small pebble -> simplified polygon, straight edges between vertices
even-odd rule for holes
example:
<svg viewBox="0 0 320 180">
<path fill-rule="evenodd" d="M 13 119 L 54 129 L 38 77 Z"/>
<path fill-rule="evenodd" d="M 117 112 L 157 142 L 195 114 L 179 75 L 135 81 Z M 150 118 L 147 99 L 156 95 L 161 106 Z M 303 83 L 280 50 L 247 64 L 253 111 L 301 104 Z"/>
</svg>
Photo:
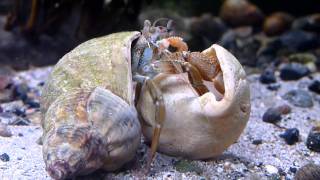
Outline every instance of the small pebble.
<svg viewBox="0 0 320 180">
<path fill-rule="evenodd" d="M 270 68 L 267 68 L 267 69 L 263 71 L 260 77 L 260 82 L 264 84 L 268 84 L 277 82 L 276 81 L 276 78 L 274 72 L 274 70 Z"/>
<path fill-rule="evenodd" d="M 267 87 L 268 90 L 275 91 L 279 90 L 281 86 L 280 84 L 269 84 Z"/>
<path fill-rule="evenodd" d="M 19 138 L 20 137 L 21 137 L 25 136 L 21 133 L 18 133 Z"/>
<path fill-rule="evenodd" d="M 319 44 L 319 38 L 316 34 L 303 31 L 299 30 L 295 30 L 297 31 L 289 31 L 283 34 L 279 39 L 280 42 L 282 47 L 287 49 L 287 50 L 292 52 L 303 51 L 317 47 Z"/>
<path fill-rule="evenodd" d="M 4 153 L 0 155 L 0 160 L 4 162 L 8 162 L 10 159 L 9 155 L 6 153 Z"/>
<path fill-rule="evenodd" d="M 40 103 L 30 98 L 28 98 L 23 102 L 31 108 L 40 108 Z"/>
<path fill-rule="evenodd" d="M 282 105 L 281 105 L 277 107 L 281 113 L 285 115 L 285 114 L 289 114 L 291 111 L 291 107 L 289 105 L 285 104 L 284 104 Z"/>
<path fill-rule="evenodd" d="M 252 143 L 252 144 L 257 145 L 262 144 L 262 139 L 255 139 L 257 140 L 253 140 Z"/>
<path fill-rule="evenodd" d="M 318 80 L 314 80 L 308 87 L 310 91 L 314 92 L 318 94 L 320 94 L 320 81 Z"/>
<path fill-rule="evenodd" d="M 41 87 L 45 85 L 45 82 L 42 81 L 38 83 L 38 86 L 42 86 Z"/>
<path fill-rule="evenodd" d="M 297 80 L 301 78 L 310 74 L 310 70 L 305 66 L 301 64 L 297 63 L 291 63 L 284 65 L 280 70 L 280 78 L 283 80 Z"/>
<path fill-rule="evenodd" d="M 295 175 L 295 180 L 319 180 L 320 178 L 320 166 L 312 163 L 308 163 L 310 164 L 305 165 L 298 170 Z"/>
<path fill-rule="evenodd" d="M 287 129 L 283 134 L 279 134 L 281 135 L 279 136 L 285 140 L 287 144 L 292 145 L 299 141 L 299 130 L 296 128 L 289 128 L 291 129 Z"/>
<path fill-rule="evenodd" d="M 309 149 L 316 152 L 320 152 L 320 126 L 316 126 L 318 127 L 313 127 L 309 133 L 308 136 L 306 144 Z"/>
<path fill-rule="evenodd" d="M 265 170 L 266 168 L 267 173 L 272 174 L 278 174 L 279 170 L 275 167 L 271 165 L 265 165 Z"/>
<path fill-rule="evenodd" d="M 273 13 L 269 16 L 268 16 L 264 22 L 263 27 L 263 31 L 269 36 L 273 36 L 281 34 L 289 29 L 291 25 L 293 18 L 292 16 L 286 13 L 282 12 L 277 12 Z"/>
<path fill-rule="evenodd" d="M 25 117 L 26 115 L 25 110 L 21 108 L 20 108 L 16 107 L 18 108 L 13 109 L 12 113 L 16 114 L 18 116 Z"/>
<path fill-rule="evenodd" d="M 296 90 L 291 90 L 282 96 L 283 99 L 287 100 L 287 101 L 295 106 L 300 107 L 308 108 L 313 106 L 313 101 L 311 96 L 307 91 L 298 89 Z"/>
<path fill-rule="evenodd" d="M 293 167 L 291 167 L 289 168 L 290 172 L 295 173 L 297 172 L 297 168 Z"/>
<path fill-rule="evenodd" d="M 5 137 L 11 137 L 12 136 L 12 132 L 10 130 L 7 125 L 0 122 L 0 136 Z"/>
<path fill-rule="evenodd" d="M 276 108 L 269 108 L 263 115 L 262 119 L 264 122 L 271 123 L 276 123 L 280 121 L 281 119 L 281 112 Z"/>
</svg>

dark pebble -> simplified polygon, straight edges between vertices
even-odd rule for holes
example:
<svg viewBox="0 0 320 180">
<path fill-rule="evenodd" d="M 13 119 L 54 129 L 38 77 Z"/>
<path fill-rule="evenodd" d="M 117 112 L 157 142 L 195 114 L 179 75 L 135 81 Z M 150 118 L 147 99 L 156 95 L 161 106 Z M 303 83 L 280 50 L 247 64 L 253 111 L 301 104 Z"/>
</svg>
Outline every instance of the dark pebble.
<svg viewBox="0 0 320 180">
<path fill-rule="evenodd" d="M 40 103 L 30 98 L 28 98 L 23 102 L 31 108 L 40 108 Z"/>
<path fill-rule="evenodd" d="M 21 137 L 25 136 L 21 133 L 18 133 L 19 138 L 20 137 Z"/>
<path fill-rule="evenodd" d="M 296 19 L 292 25 L 292 28 L 295 29 L 299 29 L 308 31 L 317 32 L 319 33 L 320 31 L 320 14 L 318 13 L 319 14 L 315 14 L 300 18 Z"/>
<path fill-rule="evenodd" d="M 308 89 L 309 87 L 309 90 L 318 94 L 320 94 L 320 81 L 319 80 L 315 80 L 309 85 Z"/>
<path fill-rule="evenodd" d="M 283 99 L 287 100 L 287 101 L 295 106 L 300 107 L 308 108 L 313 106 L 313 101 L 311 96 L 307 91 L 298 89 L 296 90 L 291 90 L 282 96 Z"/>
<path fill-rule="evenodd" d="M 13 95 L 16 99 L 20 99 L 24 101 L 26 100 L 28 96 L 27 97 L 27 93 L 28 93 L 30 89 L 27 84 L 19 84 L 15 85 L 15 86 L 13 90 Z"/>
<path fill-rule="evenodd" d="M 288 49 L 290 51 L 294 52 L 299 51 L 303 51 L 311 49 L 317 47 L 319 44 L 319 39 L 317 35 L 315 34 L 299 30 L 295 30 L 297 31 L 289 31 L 289 32 L 282 35 L 279 39 L 280 43 L 281 41 L 282 48 Z"/>
<path fill-rule="evenodd" d="M 45 82 L 40 82 L 39 81 L 38 86 L 44 86 L 45 84 Z"/>
<path fill-rule="evenodd" d="M 263 71 L 260 77 L 260 82 L 264 84 L 266 84 L 275 83 L 276 82 L 276 78 L 274 72 L 274 70 L 270 68 L 268 68 L 264 71 Z"/>
<path fill-rule="evenodd" d="M 281 112 L 276 108 L 269 108 L 264 114 L 262 118 L 263 121 L 269 123 L 276 123 L 281 120 Z"/>
<path fill-rule="evenodd" d="M 306 144 L 309 149 L 316 152 L 320 152 L 320 126 L 316 127 L 313 127 L 309 133 Z"/>
<path fill-rule="evenodd" d="M 301 64 L 297 63 L 291 63 L 284 65 L 280 70 L 280 78 L 283 80 L 297 80 L 301 78 L 310 74 L 310 70 L 305 66 Z"/>
<path fill-rule="evenodd" d="M 302 167 L 297 171 L 294 179 L 297 180 L 319 180 L 320 178 L 320 166 L 312 163 L 308 163 L 310 164 L 305 165 Z"/>
<path fill-rule="evenodd" d="M 289 168 L 290 172 L 295 173 L 297 172 L 297 168 L 293 167 L 291 167 Z"/>
<path fill-rule="evenodd" d="M 252 143 L 252 144 L 257 145 L 262 144 L 262 139 L 255 139 L 257 140 L 253 140 Z"/>
<path fill-rule="evenodd" d="M 279 134 L 281 135 L 279 136 L 285 140 L 287 144 L 292 145 L 299 141 L 299 130 L 295 128 L 289 128 L 291 129 L 287 129 L 283 134 Z"/>
<path fill-rule="evenodd" d="M 4 162 L 8 162 L 10 159 L 9 155 L 6 153 L 4 153 L 0 155 L 0 160 Z"/>
<path fill-rule="evenodd" d="M 13 109 L 12 113 L 13 113 L 18 116 L 25 117 L 26 116 L 25 111 L 24 109 L 20 108 L 17 108 Z"/>
<path fill-rule="evenodd" d="M 268 90 L 272 91 L 276 91 L 280 89 L 281 85 L 279 84 L 269 84 L 267 87 Z"/>
</svg>

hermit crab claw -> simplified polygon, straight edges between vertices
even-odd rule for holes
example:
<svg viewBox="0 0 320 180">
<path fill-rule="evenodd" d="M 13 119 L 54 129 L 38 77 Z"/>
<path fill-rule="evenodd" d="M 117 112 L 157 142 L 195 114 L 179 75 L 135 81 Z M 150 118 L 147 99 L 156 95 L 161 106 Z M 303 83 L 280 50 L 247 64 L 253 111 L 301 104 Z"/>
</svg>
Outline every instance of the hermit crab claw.
<svg viewBox="0 0 320 180">
<path fill-rule="evenodd" d="M 246 80 L 246 75 L 244 70 L 236 58 L 224 48 L 215 44 L 209 48 L 202 52 L 202 53 L 216 57 L 221 68 L 221 72 L 211 81 L 203 82 L 210 91 L 200 96 L 192 86 L 186 74 L 170 74 L 160 73 L 154 79 L 155 85 L 156 83 L 162 93 L 165 109 L 165 116 L 162 128 L 158 147 L 158 151 L 168 155 L 185 157 L 191 159 L 204 159 L 213 157 L 219 155 L 232 144 L 236 142 L 245 127 L 249 117 L 250 111 L 250 94 L 248 82 Z M 143 96 L 140 97 L 137 107 L 141 114 L 142 119 L 142 127 L 143 133 L 147 140 L 151 141 L 154 127 L 156 127 L 155 117 L 156 111 L 156 107 L 153 102 L 150 92 L 145 85 L 142 89 Z"/>
</svg>

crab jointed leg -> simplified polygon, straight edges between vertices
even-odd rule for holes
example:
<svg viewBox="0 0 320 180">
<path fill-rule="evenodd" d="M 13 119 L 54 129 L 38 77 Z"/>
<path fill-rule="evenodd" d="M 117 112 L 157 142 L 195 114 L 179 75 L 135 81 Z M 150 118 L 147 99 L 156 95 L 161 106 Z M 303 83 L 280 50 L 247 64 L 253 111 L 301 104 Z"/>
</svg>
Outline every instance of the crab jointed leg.
<svg viewBox="0 0 320 180">
<path fill-rule="evenodd" d="M 152 100 L 156 107 L 155 110 L 156 111 L 155 116 L 155 122 L 156 124 L 154 128 L 151 145 L 151 155 L 150 153 L 148 159 L 147 164 L 147 171 L 150 169 L 152 162 L 155 156 L 156 152 L 159 142 L 160 135 L 163 124 L 165 117 L 165 108 L 163 96 L 161 91 L 158 87 L 154 82 L 153 80 L 149 79 L 147 79 L 146 82 L 146 86 L 149 91 L 151 95 Z"/>
<path fill-rule="evenodd" d="M 188 62 L 176 60 L 159 60 L 161 61 L 156 61 L 154 64 L 166 65 L 172 65 L 174 69 L 176 66 L 173 65 L 177 64 L 181 66 L 182 73 L 187 72 L 188 76 L 188 78 L 192 86 L 197 92 L 200 96 L 206 93 L 207 92 L 209 92 L 208 88 L 203 84 L 203 77 L 202 77 L 200 72 L 199 71 L 195 66 Z M 158 71 L 166 73 L 174 73 L 179 70 L 169 70 L 168 66 L 166 68 L 162 67 L 158 68 Z"/>
</svg>

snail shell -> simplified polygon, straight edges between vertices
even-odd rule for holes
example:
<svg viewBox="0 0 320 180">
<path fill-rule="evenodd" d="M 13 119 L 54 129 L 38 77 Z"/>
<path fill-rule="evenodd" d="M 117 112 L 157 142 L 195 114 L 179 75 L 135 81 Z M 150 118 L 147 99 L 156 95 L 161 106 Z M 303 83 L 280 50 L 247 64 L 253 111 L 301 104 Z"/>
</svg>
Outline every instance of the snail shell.
<svg viewBox="0 0 320 180">
<path fill-rule="evenodd" d="M 47 170 L 51 177 L 58 179 L 62 179 L 78 175 L 87 174 L 98 169 L 102 169 L 110 171 L 117 169 L 133 158 L 140 142 L 140 134 L 141 128 L 137 117 L 137 113 L 134 107 L 131 68 L 131 43 L 140 36 L 140 32 L 121 32 L 90 40 L 80 45 L 63 57 L 54 68 L 42 92 L 41 109 L 43 115 L 42 126 L 44 131 L 42 139 L 43 143 L 43 156 Z"/>
<path fill-rule="evenodd" d="M 202 53 L 208 54 L 215 54 L 219 62 L 222 73 L 216 77 L 216 83 L 208 82 L 205 83 L 211 91 L 201 96 L 198 95 L 191 85 L 186 74 L 160 74 L 155 77 L 154 80 L 161 90 L 163 94 L 164 102 L 166 109 L 166 113 L 158 147 L 158 151 L 168 155 L 185 157 L 191 159 L 204 159 L 213 157 L 219 155 L 228 147 L 237 140 L 244 128 L 248 120 L 250 112 L 250 96 L 249 87 L 244 70 L 236 58 L 226 50 L 218 45 L 213 45 Z M 137 107 L 141 114 L 142 120 L 142 131 L 147 140 L 151 141 L 153 129 L 156 126 L 155 121 L 155 106 L 149 92 L 144 85 L 142 91 L 143 96 L 140 96 Z M 222 85 L 225 88 L 217 88 Z"/>
</svg>

